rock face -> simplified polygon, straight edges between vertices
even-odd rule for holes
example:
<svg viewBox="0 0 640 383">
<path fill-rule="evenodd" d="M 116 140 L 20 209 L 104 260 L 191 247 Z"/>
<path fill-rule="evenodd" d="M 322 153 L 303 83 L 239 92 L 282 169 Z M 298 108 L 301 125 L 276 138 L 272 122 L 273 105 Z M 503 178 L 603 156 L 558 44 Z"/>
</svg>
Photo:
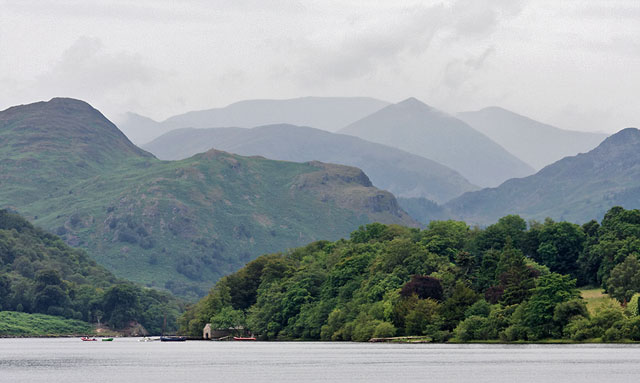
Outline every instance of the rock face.
<svg viewBox="0 0 640 383">
<path fill-rule="evenodd" d="M 342 129 L 340 133 L 356 136 L 369 141 L 392 146 L 435 161 L 457 171 L 473 184 L 481 186 L 496 186 L 510 178 L 526 176 L 535 172 L 532 168 L 481 133 L 472 128 L 464 122 L 431 107 L 411 97 L 400 103 L 389 106 Z"/>
<path fill-rule="evenodd" d="M 359 225 L 375 221 L 412 225 L 416 224 L 398 206 L 393 196 L 372 186 L 368 178 L 360 169 L 320 163 L 296 163 L 245 157 L 214 150 L 180 161 L 161 161 L 130 143 L 122 133 L 101 114 L 81 101 L 55 99 L 49 102 L 16 107 L 0 113 L 0 135 L 7 144 L 0 147 L 0 207 L 9 207 L 32 219 L 39 225 L 57 233 L 67 241 L 86 248 L 91 256 L 118 275 L 152 286 L 167 288 L 182 296 L 202 296 L 216 279 L 235 270 L 260 254 L 279 251 L 321 239 L 335 239 L 347 235 Z"/>
<path fill-rule="evenodd" d="M 608 135 L 604 134 L 564 130 L 539 122 L 498 107 L 490 107 L 478 111 L 458 113 L 457 117 L 466 122 L 472 127 L 484 134 L 513 154 L 538 170 L 565 157 L 587 152 L 599 145 Z"/>
<path fill-rule="evenodd" d="M 357 137 L 327 132 L 318 129 L 281 124 L 251 128 L 176 129 L 160 137 L 143 147 L 162 159 L 167 160 L 184 159 L 213 148 L 243 155 L 259 155 L 271 159 L 301 162 L 316 160 L 358 167 L 368 175 L 374 185 L 402 197 L 420 197 L 443 203 L 468 191 L 478 189 L 455 171 L 434 161 L 388 146 L 369 142 Z"/>
<path fill-rule="evenodd" d="M 640 130 L 628 127 L 604 140 L 599 146 L 587 153 L 565 158 L 544 168 L 534 175 L 525 178 L 509 180 L 497 188 L 485 189 L 475 192 L 467 193 L 445 205 L 457 217 L 471 223 L 488 224 L 507 214 L 521 214 L 524 218 L 541 220 L 548 217 L 558 220 L 566 220 L 578 223 L 583 223 L 591 219 L 601 219 L 606 211 L 617 205 L 632 209 L 640 207 Z"/>
</svg>

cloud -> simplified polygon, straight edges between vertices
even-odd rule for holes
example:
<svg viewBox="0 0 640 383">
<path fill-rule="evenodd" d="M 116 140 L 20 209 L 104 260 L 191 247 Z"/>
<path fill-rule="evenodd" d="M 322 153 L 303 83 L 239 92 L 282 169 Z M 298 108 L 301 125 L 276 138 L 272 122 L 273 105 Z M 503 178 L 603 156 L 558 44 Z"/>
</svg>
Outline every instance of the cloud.
<svg viewBox="0 0 640 383">
<path fill-rule="evenodd" d="M 150 84 L 159 77 L 160 73 L 144 63 L 141 55 L 119 52 L 114 54 L 106 52 L 101 41 L 97 38 L 81 37 L 63 53 L 59 61 L 54 64 L 50 70 L 40 75 L 36 79 L 37 84 L 44 89 L 53 90 L 64 90 L 72 93 L 91 94 L 98 94 L 133 86 Z"/>
<path fill-rule="evenodd" d="M 444 71 L 443 84 L 452 91 L 458 90 L 463 85 L 469 85 L 469 80 L 473 77 L 474 73 L 482 69 L 488 58 L 495 54 L 495 47 L 491 46 L 482 51 L 478 54 L 470 53 L 466 58 L 456 59 L 449 62 L 446 66 Z M 468 88 L 466 90 L 468 91 L 473 90 Z"/>
<path fill-rule="evenodd" d="M 351 80 L 375 75 L 379 70 L 400 69 L 408 61 L 427 61 L 431 64 L 438 60 L 432 60 L 434 55 L 441 56 L 456 54 L 456 45 L 462 45 L 490 36 L 503 21 L 517 16 L 522 9 L 524 2 L 516 0 L 476 0 L 472 2 L 459 0 L 449 4 L 439 3 L 432 5 L 421 4 L 400 8 L 368 18 L 356 17 L 345 28 L 340 35 L 318 37 L 313 35 L 296 43 L 290 43 L 291 53 L 298 55 L 299 59 L 296 64 L 288 64 L 291 68 L 287 73 L 298 73 L 298 80 L 304 86 L 311 86 Z M 478 60 L 465 54 L 461 57 L 454 57 L 452 61 L 444 64 L 444 67 L 461 64 L 473 69 L 479 70 L 486 56 L 474 65 L 469 60 Z M 485 51 L 491 53 L 492 47 Z"/>
<path fill-rule="evenodd" d="M 37 76 L 32 80 L 22 84 L 21 93 L 28 95 L 32 92 L 34 98 L 39 99 L 60 96 L 74 97 L 96 103 L 108 111 L 136 107 L 143 88 L 151 88 L 168 75 L 146 64 L 140 55 L 123 52 L 109 53 L 99 38 L 81 37 L 67 49 L 49 70 Z"/>
</svg>

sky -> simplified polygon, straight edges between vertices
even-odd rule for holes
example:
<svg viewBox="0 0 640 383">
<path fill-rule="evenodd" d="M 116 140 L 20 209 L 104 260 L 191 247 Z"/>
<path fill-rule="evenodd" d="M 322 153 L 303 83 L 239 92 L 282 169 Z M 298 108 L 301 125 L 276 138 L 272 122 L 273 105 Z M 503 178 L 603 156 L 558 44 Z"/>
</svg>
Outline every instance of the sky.
<svg viewBox="0 0 640 383">
<path fill-rule="evenodd" d="M 139 0 L 134 2 L 121 0 L 0 0 L 0 108 L 58 97 L 72 97 L 85 100 L 116 121 L 128 110 L 159 120 L 187 111 L 221 107 L 243 99 L 313 96 L 370 96 L 395 103 L 411 96 L 450 113 L 499 106 L 561 128 L 612 133 L 628 126 L 640 127 L 640 3 L 636 0 L 453 0 L 449 1 L 381 0 Z"/>
</svg>

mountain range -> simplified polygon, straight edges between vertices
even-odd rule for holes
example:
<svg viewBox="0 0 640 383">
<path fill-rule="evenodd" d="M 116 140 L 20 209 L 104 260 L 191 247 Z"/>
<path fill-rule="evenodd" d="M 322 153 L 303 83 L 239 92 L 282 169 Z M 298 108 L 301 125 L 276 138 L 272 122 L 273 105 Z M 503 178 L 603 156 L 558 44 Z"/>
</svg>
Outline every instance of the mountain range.
<svg viewBox="0 0 640 383">
<path fill-rule="evenodd" d="M 353 135 L 369 141 L 392 146 L 435 161 L 455 170 L 472 183 L 481 187 L 496 186 L 511 178 L 527 176 L 535 172 L 533 168 L 522 161 L 481 133 L 475 130 L 463 121 L 429 106 L 414 98 L 410 98 L 402 102 L 390 105 L 340 130 L 339 133 Z"/>
<path fill-rule="evenodd" d="M 178 128 L 253 127 L 264 125 L 285 123 L 289 124 L 307 126 L 329 131 L 335 131 L 388 105 L 388 102 L 366 97 L 304 97 L 299 98 L 280 100 L 247 100 L 234 103 L 222 108 L 216 108 L 185 113 L 171 117 L 164 121 L 157 122 L 146 117 L 131 113 L 127 114 L 118 124 L 124 133 L 135 143 L 139 145 L 147 143 L 165 133 Z"/>
<path fill-rule="evenodd" d="M 527 219 L 543 220 L 547 217 L 558 220 L 566 220 L 574 222 L 585 222 L 592 219 L 601 219 L 606 211 L 613 206 L 621 206 L 627 208 L 640 208 L 640 130 L 633 128 L 627 128 L 605 139 L 601 144 L 591 151 L 562 159 L 544 168 L 532 176 L 510 180 L 497 187 L 467 193 L 445 204 L 452 217 L 471 223 L 484 225 L 494 222 L 499 218 L 508 214 L 518 214 Z"/>
<path fill-rule="evenodd" d="M 336 239 L 348 234 L 360 225 L 376 221 L 414 226 L 415 222 L 400 208 L 392 194 L 375 188 L 365 174 L 357 168 L 315 162 L 299 163 L 269 160 L 259 157 L 246 157 L 213 150 L 179 161 L 162 161 L 135 146 L 103 115 L 86 103 L 78 100 L 57 98 L 50 101 L 14 107 L 0 113 L 0 208 L 8 208 L 24 215 L 36 224 L 61 236 L 67 243 L 85 248 L 93 258 L 119 276 L 151 286 L 166 288 L 181 296 L 199 297 L 221 276 L 231 272 L 261 254 L 279 251 L 320 239 Z"/>
<path fill-rule="evenodd" d="M 560 129 L 534 120 L 499 107 L 489 107 L 476 111 L 459 113 L 455 116 L 466 122 L 472 127 L 482 133 L 537 170 L 568 156 L 572 156 L 589 151 L 598 145 L 608 136 L 607 134 L 583 132 Z"/>
<path fill-rule="evenodd" d="M 280 124 L 247 129 L 243 128 L 179 129 L 169 132 L 142 147 L 163 160 L 175 160 L 187 158 L 195 154 L 214 148 L 242 155 L 259 155 L 270 159 L 303 162 L 315 160 L 358 167 L 367 174 L 375 186 L 391 192 L 396 196 L 409 197 L 424 197 L 439 203 L 443 203 L 466 192 L 479 189 L 455 171 L 431 160 L 387 146 L 366 141 L 356 137 L 323 131 L 318 129 Z"/>
</svg>

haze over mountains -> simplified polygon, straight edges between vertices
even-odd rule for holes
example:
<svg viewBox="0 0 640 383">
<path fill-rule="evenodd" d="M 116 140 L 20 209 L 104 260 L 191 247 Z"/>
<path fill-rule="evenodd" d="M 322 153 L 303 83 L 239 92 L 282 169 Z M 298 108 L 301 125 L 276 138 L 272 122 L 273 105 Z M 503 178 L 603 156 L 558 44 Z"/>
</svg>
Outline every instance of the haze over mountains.
<svg viewBox="0 0 640 383">
<path fill-rule="evenodd" d="M 489 107 L 476 111 L 457 113 L 457 117 L 466 122 L 472 127 L 482 133 L 537 170 L 567 156 L 571 156 L 589 151 L 601 143 L 609 135 L 605 134 L 573 131 L 560 129 L 534 120 L 499 107 Z"/>
<path fill-rule="evenodd" d="M 351 167 L 319 163 L 297 163 L 245 157 L 214 150 L 180 161 L 161 161 L 135 146 L 99 112 L 82 101 L 56 98 L 49 101 L 11 108 L 0 113 L 0 207 L 16 210 L 39 225 L 63 237 L 68 243 L 85 247 L 96 260 L 120 276 L 152 286 L 167 288 L 182 296 L 200 296 L 219 277 L 237 269 L 249 260 L 263 253 L 279 251 L 318 239 L 336 239 L 346 235 L 362 224 L 376 221 L 409 225 L 416 223 L 399 208 L 393 195 L 375 188 L 361 170 Z"/>
<path fill-rule="evenodd" d="M 475 130 L 464 122 L 429 106 L 414 98 L 410 98 L 402 102 L 388 106 L 340 130 L 339 132 L 359 137 L 369 141 L 385 144 L 431 159 L 455 170 L 472 183 L 481 186 L 496 186 L 510 178 L 527 176 L 534 172 L 533 168 L 522 161 L 481 133 Z"/>
<path fill-rule="evenodd" d="M 518 214 L 527 219 L 543 220 L 547 217 L 575 222 L 585 222 L 591 219 L 601 219 L 604 213 L 613 206 L 621 206 L 627 208 L 640 208 L 640 130 L 633 128 L 627 128 L 607 138 L 598 147 L 586 153 L 562 159 L 531 176 L 507 181 L 498 187 L 467 193 L 449 202 L 445 206 L 455 218 L 460 219 L 472 224 L 488 224 L 507 214 Z"/>
<path fill-rule="evenodd" d="M 156 122 L 148 118 L 136 114 L 130 113 L 118 124 L 123 132 L 135 143 L 139 145 L 147 143 L 172 129 L 184 128 L 244 127 L 249 128 L 263 125 L 287 123 L 295 125 L 308 126 L 329 131 L 335 131 L 388 105 L 388 102 L 366 97 L 303 97 L 283 100 L 249 100 L 237 102 L 222 108 L 216 108 L 199 111 L 194 111 L 171 117 L 162 122 Z"/>
<path fill-rule="evenodd" d="M 161 159 L 168 160 L 183 159 L 214 148 L 242 155 L 259 155 L 270 159 L 303 162 L 315 160 L 358 167 L 367 174 L 375 186 L 391 192 L 398 197 L 425 197 L 439 203 L 443 203 L 465 192 L 478 189 L 455 171 L 431 160 L 387 146 L 369 142 L 353 136 L 332 133 L 312 128 L 287 125 L 273 125 L 246 129 L 242 128 L 178 129 L 161 136 L 143 147 Z"/>
</svg>

